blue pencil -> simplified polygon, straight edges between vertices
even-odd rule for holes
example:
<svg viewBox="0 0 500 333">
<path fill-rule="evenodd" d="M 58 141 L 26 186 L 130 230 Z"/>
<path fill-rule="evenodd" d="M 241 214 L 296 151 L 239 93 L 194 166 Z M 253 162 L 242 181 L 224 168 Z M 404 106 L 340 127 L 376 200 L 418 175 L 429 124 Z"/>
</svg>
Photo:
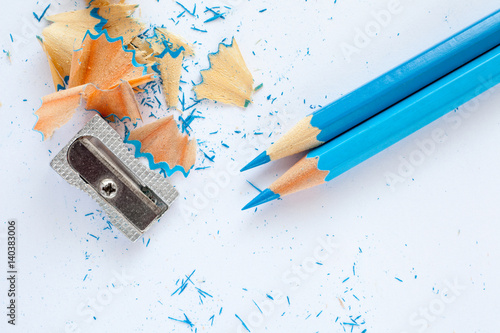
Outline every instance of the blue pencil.
<svg viewBox="0 0 500 333">
<path fill-rule="evenodd" d="M 500 44 L 500 10 L 494 13 L 408 61 L 319 110 L 300 120 L 295 126 L 272 145 L 244 167 L 241 171 L 247 170 L 274 160 L 316 147 L 330 140 L 426 86 Z"/>
<path fill-rule="evenodd" d="M 432 84 L 329 142 L 311 151 L 284 174 L 267 189 L 263 191 L 242 209 L 247 209 L 292 193 L 327 182 L 428 124 L 496 85 L 500 83 L 500 45 L 492 50 L 470 62 Z"/>
</svg>

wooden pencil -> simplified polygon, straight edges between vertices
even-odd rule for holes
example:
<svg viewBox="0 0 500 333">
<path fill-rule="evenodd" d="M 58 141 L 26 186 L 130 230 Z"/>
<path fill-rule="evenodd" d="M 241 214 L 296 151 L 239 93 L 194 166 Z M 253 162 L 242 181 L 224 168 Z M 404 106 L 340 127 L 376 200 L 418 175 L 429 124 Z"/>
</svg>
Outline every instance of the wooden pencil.
<svg viewBox="0 0 500 333">
<path fill-rule="evenodd" d="M 413 58 L 341 98 L 309 115 L 301 120 L 278 140 L 244 167 L 240 171 L 247 170 L 266 163 L 316 147 L 330 140 L 426 86 L 500 44 L 500 10 L 499 10 Z"/>
<path fill-rule="evenodd" d="M 263 191 L 242 209 L 248 209 L 264 203 L 301 190 L 327 182 L 428 124 L 496 85 L 500 82 L 500 45 L 492 50 L 477 58 L 430 85 L 331 141 L 311 151 L 299 161 L 267 189 Z"/>
</svg>

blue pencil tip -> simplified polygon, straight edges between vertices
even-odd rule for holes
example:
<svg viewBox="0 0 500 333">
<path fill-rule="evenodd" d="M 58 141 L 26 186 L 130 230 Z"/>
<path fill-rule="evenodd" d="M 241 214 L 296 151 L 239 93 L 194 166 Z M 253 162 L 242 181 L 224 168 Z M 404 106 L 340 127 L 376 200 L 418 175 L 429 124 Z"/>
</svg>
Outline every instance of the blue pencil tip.
<svg viewBox="0 0 500 333">
<path fill-rule="evenodd" d="M 266 189 L 263 191 L 258 195 L 244 207 L 243 206 L 242 210 L 246 210 L 257 206 L 270 201 L 280 198 L 280 195 L 275 193 L 271 190 L 270 189 Z"/>
<path fill-rule="evenodd" d="M 240 170 L 240 172 L 242 172 L 253 168 L 267 163 L 271 161 L 270 157 L 267 155 L 266 151 L 265 151 L 260 154 L 254 159 Z"/>
</svg>

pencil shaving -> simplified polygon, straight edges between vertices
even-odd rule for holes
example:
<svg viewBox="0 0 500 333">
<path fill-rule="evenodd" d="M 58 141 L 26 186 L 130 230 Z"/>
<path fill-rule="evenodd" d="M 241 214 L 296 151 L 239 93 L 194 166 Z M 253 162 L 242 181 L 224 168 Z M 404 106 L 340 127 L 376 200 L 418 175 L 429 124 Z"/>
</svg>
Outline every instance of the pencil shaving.
<svg viewBox="0 0 500 333">
<path fill-rule="evenodd" d="M 138 5 L 115 4 L 109 4 L 111 5 L 99 7 L 98 14 L 102 19 L 106 20 L 106 22 L 102 28 L 102 30 L 106 30 L 111 37 L 115 38 L 119 37 L 123 38 L 123 43 L 127 45 L 144 29 L 143 24 L 138 20 L 132 17 L 132 15 L 135 11 Z"/>
<path fill-rule="evenodd" d="M 114 0 L 110 1 L 106 0 L 89 0 L 91 1 L 87 1 L 89 6 L 99 7 L 102 6 L 107 6 L 111 4 L 121 4 L 125 3 L 125 0 Z"/>
<path fill-rule="evenodd" d="M 132 88 L 127 81 L 124 81 L 113 89 L 107 90 L 100 89 L 92 84 L 86 84 L 63 90 L 47 95 L 42 98 L 42 106 L 35 113 L 38 118 L 36 123 L 33 129 L 42 133 L 44 139 L 48 139 L 53 135 L 54 131 L 70 121 L 76 110 L 82 103 L 82 99 L 87 101 L 86 109 L 98 112 L 101 116 L 110 120 L 115 120 L 115 117 L 121 120 L 130 119 L 135 123 L 141 119 L 138 105 Z"/>
<path fill-rule="evenodd" d="M 180 83 L 182 68 L 183 54 L 182 49 L 172 53 L 166 44 L 164 52 L 156 57 L 156 61 L 158 62 L 158 66 L 162 79 L 162 85 L 165 98 L 168 107 L 177 107 L 179 87 Z"/>
<path fill-rule="evenodd" d="M 96 34 L 105 29 L 111 38 L 116 38 L 121 37 L 126 44 L 130 43 L 133 37 L 139 34 L 142 29 L 142 24 L 137 20 L 131 17 L 137 6 L 133 5 L 116 4 L 102 5 L 109 2 L 100 1 L 93 3 L 86 9 L 61 13 L 47 17 L 46 19 L 53 23 L 42 31 L 43 40 L 42 42 L 49 61 L 55 69 L 52 72 L 53 79 L 56 89 L 70 76 L 71 66 L 73 51 L 81 48 L 81 42 L 88 31 L 92 34 Z"/>
<path fill-rule="evenodd" d="M 138 104 L 132 87 L 127 81 L 124 81 L 114 88 L 109 90 L 101 90 L 92 85 L 86 89 L 87 100 L 86 109 L 89 110 L 95 110 L 104 118 L 114 121 L 116 116 L 119 120 L 130 119 L 134 124 L 138 120 L 142 120 L 140 113 Z"/>
<path fill-rule="evenodd" d="M 156 28 L 155 31 L 157 38 L 153 40 L 151 46 L 155 53 L 159 53 L 155 55 L 155 56 L 163 82 L 162 86 L 165 95 L 165 99 L 168 107 L 177 107 L 180 82 L 182 70 L 182 63 L 185 56 L 190 56 L 194 55 L 193 49 L 183 38 L 172 33 L 162 28 Z"/>
<path fill-rule="evenodd" d="M 45 45 L 42 40 L 42 39 L 38 37 L 40 43 L 45 54 L 46 54 L 49 65 L 50 70 L 54 85 L 57 91 L 64 88 L 65 85 L 64 78 L 60 76 L 59 72 L 52 58 L 48 52 Z"/>
<path fill-rule="evenodd" d="M 87 33 L 83 41 L 81 49 L 73 53 L 70 78 L 68 83 L 68 87 L 72 87 L 88 83 L 92 83 L 102 89 L 110 89 L 116 86 L 123 80 L 130 80 L 133 82 L 147 73 L 147 67 L 136 63 L 133 52 L 124 50 L 122 39 L 113 39 L 105 32 L 98 35 Z"/>
<path fill-rule="evenodd" d="M 121 39 L 111 39 L 106 32 L 97 35 L 87 33 L 80 50 L 74 52 L 68 88 L 49 95 L 42 99 L 42 105 L 36 113 L 38 119 L 34 129 L 40 131 L 45 138 L 50 138 L 55 130 L 69 121 L 72 117 L 76 109 L 80 105 L 82 96 L 87 102 L 87 108 L 99 112 L 102 116 L 110 120 L 121 119 L 130 119 L 135 124 L 141 117 L 133 88 L 155 79 L 153 74 L 145 74 L 147 67 L 136 63 L 134 57 L 134 53 L 125 51 Z"/>
<path fill-rule="evenodd" d="M 34 130 L 41 132 L 44 139 L 50 138 L 53 134 L 55 130 L 59 128 L 69 121 L 73 116 L 76 110 L 81 104 L 82 99 L 86 86 L 80 86 L 64 90 L 47 95 L 42 98 L 42 105 L 35 113 L 38 119 L 34 127 Z"/>
<path fill-rule="evenodd" d="M 185 56 L 190 56 L 194 55 L 194 49 L 183 38 L 170 32 L 163 28 L 155 28 L 153 36 L 144 38 L 136 37 L 130 43 L 129 48 L 135 50 L 137 62 L 148 65 L 152 65 L 156 72 L 161 75 L 163 89 L 167 106 L 176 108 L 178 103 L 178 96 L 182 70 L 182 63 Z"/>
<path fill-rule="evenodd" d="M 143 156 L 148 158 L 151 169 L 162 168 L 169 176 L 176 171 L 181 171 L 186 177 L 196 161 L 196 152 L 197 144 L 194 138 L 190 139 L 188 135 L 180 132 L 172 114 L 172 116 L 162 118 L 136 129 L 132 130 L 126 140 L 126 142 L 136 145 L 136 157 Z"/>
<path fill-rule="evenodd" d="M 175 52 L 182 47 L 184 50 L 184 55 L 187 56 L 193 56 L 194 52 L 193 47 L 180 36 L 172 33 L 163 28 L 155 28 L 155 31 L 160 34 L 162 40 L 166 41 L 172 51 Z"/>
<path fill-rule="evenodd" d="M 80 48 L 81 42 L 87 31 L 96 32 L 94 28 L 100 21 L 96 18 L 91 16 L 92 8 L 58 14 L 47 17 L 48 21 L 53 23 L 42 30 L 43 41 L 43 45 L 50 62 L 52 62 L 58 76 L 53 76 L 53 81 L 58 83 L 65 79 L 69 76 L 71 67 L 71 61 L 73 50 Z"/>
<path fill-rule="evenodd" d="M 245 63 L 234 37 L 230 45 L 220 43 L 218 52 L 209 56 L 210 68 L 202 71 L 202 82 L 193 88 L 198 99 L 205 98 L 224 103 L 231 104 L 242 107 L 246 107 L 251 101 L 251 97 L 253 90 L 253 78 Z"/>
<path fill-rule="evenodd" d="M 139 37 L 135 36 L 132 40 L 128 46 L 129 51 L 134 49 L 137 62 L 142 64 L 150 65 L 155 60 L 150 58 L 153 56 L 153 50 L 147 40 Z"/>
</svg>

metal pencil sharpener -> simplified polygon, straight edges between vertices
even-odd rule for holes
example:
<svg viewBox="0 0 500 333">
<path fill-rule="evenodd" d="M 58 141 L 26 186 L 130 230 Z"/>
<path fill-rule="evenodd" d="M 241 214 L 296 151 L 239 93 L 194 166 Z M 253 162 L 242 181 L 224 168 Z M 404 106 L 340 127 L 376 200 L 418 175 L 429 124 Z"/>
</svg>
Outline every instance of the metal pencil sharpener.
<svg viewBox="0 0 500 333">
<path fill-rule="evenodd" d="M 134 157 L 122 140 L 119 134 L 100 116 L 96 114 L 78 133 L 54 158 L 51 162 L 51 167 L 58 173 L 70 184 L 77 187 L 86 192 L 95 199 L 107 214 L 112 224 L 127 236 L 131 241 L 135 241 L 157 220 L 166 212 L 178 194 L 175 188 L 164 178 L 159 174 L 150 170 Z"/>
</svg>

